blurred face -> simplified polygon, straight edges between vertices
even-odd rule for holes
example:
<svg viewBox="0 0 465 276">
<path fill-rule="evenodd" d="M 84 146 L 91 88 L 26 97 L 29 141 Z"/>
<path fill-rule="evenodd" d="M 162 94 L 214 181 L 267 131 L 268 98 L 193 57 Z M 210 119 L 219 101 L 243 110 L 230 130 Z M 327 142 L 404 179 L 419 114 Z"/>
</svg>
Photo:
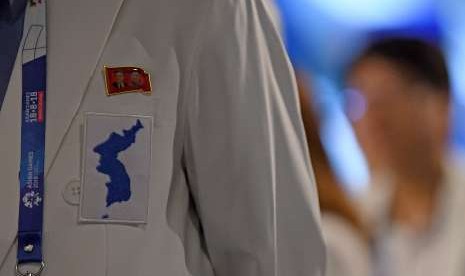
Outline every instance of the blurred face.
<svg viewBox="0 0 465 276">
<path fill-rule="evenodd" d="M 350 117 L 354 108 L 358 109 L 356 118 L 353 118 L 353 123 L 356 134 L 372 169 L 380 171 L 385 170 L 401 171 L 405 173 L 419 173 L 433 163 L 441 161 L 445 141 L 447 136 L 448 106 L 447 101 L 425 89 L 434 89 L 413 81 L 404 74 L 392 63 L 382 58 L 371 57 L 365 59 L 357 64 L 349 76 L 348 108 Z"/>
</svg>

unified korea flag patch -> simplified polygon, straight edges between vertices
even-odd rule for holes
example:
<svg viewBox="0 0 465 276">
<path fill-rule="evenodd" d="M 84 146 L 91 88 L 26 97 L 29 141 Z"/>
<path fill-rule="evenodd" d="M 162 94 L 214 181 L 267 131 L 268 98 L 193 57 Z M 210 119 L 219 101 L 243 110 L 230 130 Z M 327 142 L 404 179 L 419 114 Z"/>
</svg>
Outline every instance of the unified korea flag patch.
<svg viewBox="0 0 465 276">
<path fill-rule="evenodd" d="M 82 187 L 80 210 L 80 221 L 84 222 L 105 223 L 142 224 L 147 222 L 149 185 L 150 181 L 151 145 L 152 117 L 108 114 L 88 113 L 85 117 L 83 156 Z"/>
</svg>

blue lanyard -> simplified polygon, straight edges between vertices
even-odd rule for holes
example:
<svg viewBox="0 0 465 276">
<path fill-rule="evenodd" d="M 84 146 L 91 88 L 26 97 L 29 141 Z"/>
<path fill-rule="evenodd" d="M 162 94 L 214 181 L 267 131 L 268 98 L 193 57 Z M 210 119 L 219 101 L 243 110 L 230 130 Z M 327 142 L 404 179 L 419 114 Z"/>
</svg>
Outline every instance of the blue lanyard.
<svg viewBox="0 0 465 276">
<path fill-rule="evenodd" d="M 22 98 L 21 155 L 19 180 L 20 188 L 18 233 L 17 268 L 17 275 L 31 276 L 40 274 L 44 266 L 42 251 L 42 237 L 44 193 L 45 134 L 46 118 L 45 113 L 46 107 L 46 13 L 45 0 L 29 1 L 26 13 L 22 49 Z M 26 264 L 39 264 L 37 271 L 33 273 L 28 271 L 22 273 L 22 267 Z"/>
</svg>

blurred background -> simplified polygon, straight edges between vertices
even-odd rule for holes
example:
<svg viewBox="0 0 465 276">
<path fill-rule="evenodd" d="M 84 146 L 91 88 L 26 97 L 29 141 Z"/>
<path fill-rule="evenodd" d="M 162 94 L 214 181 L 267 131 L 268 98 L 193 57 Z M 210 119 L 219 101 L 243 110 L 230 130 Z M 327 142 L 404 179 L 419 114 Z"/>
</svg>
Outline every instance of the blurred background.
<svg viewBox="0 0 465 276">
<path fill-rule="evenodd" d="M 463 212 L 465 208 L 465 164 L 463 160 L 465 147 L 465 0 L 275 0 L 282 18 L 284 38 L 293 64 L 296 69 L 304 124 L 317 183 L 322 213 L 322 226 L 328 249 L 328 276 L 465 276 L 465 228 Z"/>
<path fill-rule="evenodd" d="M 344 111 L 343 97 L 341 92 L 345 68 L 350 61 L 365 47 L 366 43 L 374 38 L 380 38 L 393 35 L 422 38 L 440 44 L 446 54 L 452 80 L 453 106 L 451 110 L 452 131 L 451 140 L 451 150 L 459 154 L 465 151 L 465 2 L 461 0 L 276 0 L 282 16 L 285 38 L 292 61 L 301 73 L 310 74 L 312 80 L 310 85 L 314 91 L 314 103 L 321 119 L 321 134 L 324 147 L 329 156 L 331 164 L 340 180 L 351 193 L 360 193 L 369 184 L 369 171 Z M 363 114 L 363 106 L 361 106 L 359 112 Z"/>
</svg>

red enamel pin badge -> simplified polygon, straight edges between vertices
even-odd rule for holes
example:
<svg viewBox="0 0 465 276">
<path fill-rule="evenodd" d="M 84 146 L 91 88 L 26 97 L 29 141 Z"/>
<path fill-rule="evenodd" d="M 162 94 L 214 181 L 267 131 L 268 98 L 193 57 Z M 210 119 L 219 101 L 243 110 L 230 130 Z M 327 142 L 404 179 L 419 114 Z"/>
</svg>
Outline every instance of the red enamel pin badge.
<svg viewBox="0 0 465 276">
<path fill-rule="evenodd" d="M 142 93 L 147 95 L 151 94 L 152 89 L 151 85 L 150 74 L 143 69 L 138 67 L 109 67 L 105 66 L 104 69 L 106 92 L 108 96 L 110 96 L 128 93 Z"/>
</svg>

